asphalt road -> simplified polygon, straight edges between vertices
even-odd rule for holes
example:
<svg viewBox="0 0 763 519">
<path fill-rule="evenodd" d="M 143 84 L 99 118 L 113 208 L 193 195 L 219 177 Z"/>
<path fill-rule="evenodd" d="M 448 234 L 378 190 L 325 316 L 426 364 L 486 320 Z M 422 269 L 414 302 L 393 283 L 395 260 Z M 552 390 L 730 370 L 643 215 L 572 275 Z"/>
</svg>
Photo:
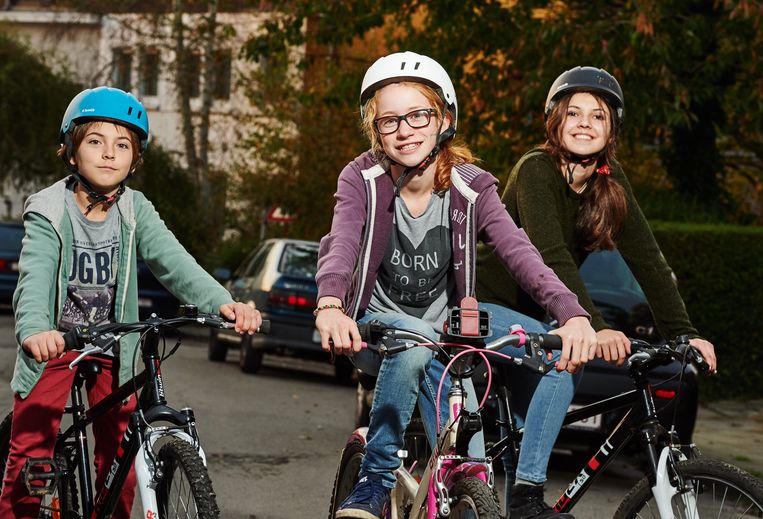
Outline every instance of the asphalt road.
<svg viewBox="0 0 763 519">
<path fill-rule="evenodd" d="M 208 362 L 204 340 L 189 337 L 175 356 L 164 363 L 165 388 L 170 404 L 177 408 L 190 406 L 194 408 L 202 441 L 209 460 L 209 469 L 223 517 L 233 519 L 326 518 L 334 474 L 342 446 L 353 422 L 354 389 L 334 384 L 332 366 L 315 363 L 269 358 L 260 374 L 253 376 L 241 373 L 236 363 L 237 351 L 230 352 L 228 362 L 221 364 Z M 727 418 L 703 420 L 707 410 L 701 411 L 697 434 L 715 442 L 707 450 L 730 461 L 729 448 L 749 461 L 748 470 L 763 467 L 754 456 L 760 455 L 763 421 L 755 421 L 755 407 L 760 411 L 760 401 L 742 407 L 746 411 L 753 410 L 752 416 L 737 414 L 737 443 L 730 448 L 719 442 L 719 434 L 711 428 L 718 424 L 734 424 Z M 640 475 L 628 461 L 615 461 L 615 465 L 591 489 L 574 510 L 577 517 L 611 517 L 627 490 Z M 0 311 L 0 412 L 10 409 L 12 396 L 8 383 L 12 374 L 15 357 L 11 314 Z M 576 474 L 579 462 L 567 456 L 554 456 L 546 497 L 559 495 Z M 133 518 L 142 517 L 136 508 Z M 735 460 L 743 467 L 747 461 Z"/>
</svg>

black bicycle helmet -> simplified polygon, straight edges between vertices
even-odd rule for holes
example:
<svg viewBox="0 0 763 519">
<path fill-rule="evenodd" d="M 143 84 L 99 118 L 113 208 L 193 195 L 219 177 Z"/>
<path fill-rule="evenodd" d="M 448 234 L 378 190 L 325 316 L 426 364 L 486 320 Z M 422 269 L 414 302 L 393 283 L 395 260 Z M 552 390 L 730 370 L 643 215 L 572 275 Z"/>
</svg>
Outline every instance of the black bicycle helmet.
<svg viewBox="0 0 763 519">
<path fill-rule="evenodd" d="M 577 66 L 560 74 L 552 85 L 547 96 L 544 113 L 547 117 L 560 98 L 571 92 L 584 91 L 595 93 L 601 95 L 615 111 L 617 118 L 618 124 L 622 125 L 624 114 L 624 99 L 622 90 L 617 80 L 613 76 L 603 69 L 587 66 Z"/>
</svg>

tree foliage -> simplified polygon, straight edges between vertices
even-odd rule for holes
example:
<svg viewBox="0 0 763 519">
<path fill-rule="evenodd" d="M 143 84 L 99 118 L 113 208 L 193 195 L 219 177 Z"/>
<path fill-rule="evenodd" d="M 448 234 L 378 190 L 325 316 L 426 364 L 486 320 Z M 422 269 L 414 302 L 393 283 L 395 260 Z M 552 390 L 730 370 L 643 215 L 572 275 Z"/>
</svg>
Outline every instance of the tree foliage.
<svg viewBox="0 0 763 519">
<path fill-rule="evenodd" d="M 52 72 L 37 54 L 0 28 L 0 117 L 0 182 L 8 180 L 17 188 L 30 183 L 45 183 L 61 175 L 63 168 L 60 160 L 55 155 L 62 116 L 70 100 L 81 88 L 73 82 Z"/>
<path fill-rule="evenodd" d="M 501 0 L 418 0 L 375 2 L 364 0 L 324 2 L 292 0 L 289 13 L 249 46 L 260 55 L 284 46 L 284 39 L 293 45 L 311 41 L 348 50 L 376 29 L 385 35 L 386 49 L 410 49 L 433 56 L 450 72 L 458 92 L 460 113 L 459 130 L 485 161 L 487 167 L 501 176 L 507 172 L 525 150 L 542 140 L 542 109 L 549 86 L 560 72 L 577 65 L 603 66 L 621 80 L 626 100 L 626 123 L 622 140 L 621 157 L 630 171 L 653 176 L 642 164 L 644 149 L 651 150 L 650 164 L 666 170 L 670 182 L 685 198 L 702 200 L 703 204 L 720 205 L 729 213 L 734 210 L 725 194 L 727 190 L 745 194 L 752 203 L 762 203 L 763 89 L 761 62 L 763 7 L 759 2 L 722 0 L 561 1 Z M 369 46 L 365 56 L 367 64 L 385 51 L 378 46 Z M 309 19 L 315 24 L 313 31 L 299 31 L 299 21 Z"/>
</svg>

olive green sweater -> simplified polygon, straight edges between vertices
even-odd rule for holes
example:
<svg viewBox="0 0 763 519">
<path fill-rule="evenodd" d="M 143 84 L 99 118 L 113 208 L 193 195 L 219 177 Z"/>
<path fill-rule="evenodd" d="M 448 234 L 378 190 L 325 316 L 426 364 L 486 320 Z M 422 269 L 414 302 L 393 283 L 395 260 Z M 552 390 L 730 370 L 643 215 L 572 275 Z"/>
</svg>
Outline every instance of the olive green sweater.
<svg viewBox="0 0 763 519">
<path fill-rule="evenodd" d="M 593 304 L 579 272 L 579 267 L 588 255 L 576 236 L 576 219 L 583 196 L 570 189 L 559 169 L 547 153 L 537 149 L 524 155 L 510 173 L 502 200 L 517 225 L 523 228 L 533 244 L 537 247 L 546 263 L 578 298 L 580 303 L 592 316 L 592 325 L 597 331 L 609 327 Z M 697 337 L 672 277 L 670 269 L 632 192 L 631 187 L 620 165 L 616 163 L 611 170 L 612 178 L 623 186 L 627 199 L 627 215 L 617 241 L 618 249 L 644 291 L 660 332 L 664 337 L 671 338 L 681 334 Z M 477 279 L 477 296 L 480 301 L 503 305 L 539 319 L 544 317 L 543 311 L 520 288 L 486 248 L 482 247 L 478 250 Z"/>
</svg>

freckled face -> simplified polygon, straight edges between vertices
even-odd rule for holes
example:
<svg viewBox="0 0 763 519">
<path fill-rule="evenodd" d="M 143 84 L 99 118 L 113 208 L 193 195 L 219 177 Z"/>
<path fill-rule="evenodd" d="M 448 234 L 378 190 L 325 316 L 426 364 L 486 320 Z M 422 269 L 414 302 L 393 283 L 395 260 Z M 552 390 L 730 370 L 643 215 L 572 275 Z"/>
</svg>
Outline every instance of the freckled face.
<svg viewBox="0 0 763 519">
<path fill-rule="evenodd" d="M 600 103 L 592 94 L 580 92 L 571 97 L 562 129 L 562 143 L 565 149 L 573 154 L 585 157 L 599 152 L 605 147 L 611 131 L 609 109 L 606 103 Z"/>
<path fill-rule="evenodd" d="M 427 125 L 420 128 L 413 128 L 404 120 L 400 121 L 397 130 L 387 135 L 380 135 L 381 144 L 386 155 L 394 161 L 405 166 L 414 167 L 421 163 L 435 146 L 438 134 L 439 122 L 436 115 L 432 115 Z M 415 111 L 434 108 L 426 97 L 416 88 L 408 85 L 396 84 L 390 84 L 380 90 L 377 97 L 377 119 L 388 116 L 401 116 Z"/>
<path fill-rule="evenodd" d="M 129 174 L 133 158 L 133 146 L 128 130 L 122 126 L 107 122 L 101 122 L 90 127 L 71 160 L 81 174 L 93 187 L 97 191 L 104 194 L 110 194 L 116 191 L 119 185 Z"/>
</svg>

